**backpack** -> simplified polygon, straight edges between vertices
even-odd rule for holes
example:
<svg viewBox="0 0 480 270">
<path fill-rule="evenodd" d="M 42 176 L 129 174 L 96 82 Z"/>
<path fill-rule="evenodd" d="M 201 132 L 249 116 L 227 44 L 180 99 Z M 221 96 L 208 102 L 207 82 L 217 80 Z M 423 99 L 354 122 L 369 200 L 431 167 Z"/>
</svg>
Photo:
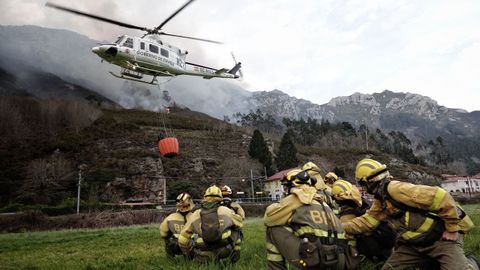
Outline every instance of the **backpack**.
<svg viewBox="0 0 480 270">
<path fill-rule="evenodd" d="M 202 237 L 206 245 L 213 245 L 218 244 L 221 240 L 222 232 L 220 231 L 220 227 L 218 215 L 217 211 L 218 207 L 207 209 L 202 209 L 200 213 L 201 217 L 201 223 Z"/>
</svg>

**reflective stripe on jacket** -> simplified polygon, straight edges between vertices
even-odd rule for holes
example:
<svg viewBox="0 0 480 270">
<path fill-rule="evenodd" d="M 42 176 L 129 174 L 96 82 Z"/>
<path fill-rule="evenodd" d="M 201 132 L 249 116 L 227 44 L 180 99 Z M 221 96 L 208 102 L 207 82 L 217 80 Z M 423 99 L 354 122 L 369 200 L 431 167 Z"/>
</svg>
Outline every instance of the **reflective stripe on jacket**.
<svg viewBox="0 0 480 270">
<path fill-rule="evenodd" d="M 393 222 L 398 232 L 404 240 L 420 239 L 430 232 L 441 221 L 436 221 L 425 214 L 408 211 L 403 211 L 394 207 L 390 201 L 383 199 L 375 199 L 370 209 L 363 215 L 354 219 L 349 222 L 344 223 L 344 228 L 347 233 L 354 234 L 359 234 L 374 230 L 380 223 L 380 221 L 387 219 Z M 388 185 L 387 189 L 390 196 L 395 200 L 408 206 L 429 211 L 433 213 L 443 221 L 445 230 L 452 232 L 458 231 L 458 225 L 459 220 L 455 202 L 451 195 L 442 188 L 422 185 L 415 185 L 410 183 L 395 181 L 391 181 Z"/>
<path fill-rule="evenodd" d="M 192 213 L 190 212 L 185 216 L 178 212 L 176 212 L 171 214 L 164 219 L 160 225 L 160 233 L 162 238 L 167 238 L 173 235 L 174 237 L 178 238 L 178 236 L 183 228 L 186 222 L 186 220 L 190 217 Z"/>
<path fill-rule="evenodd" d="M 329 229 L 338 232 L 338 239 L 345 239 L 343 229 L 339 220 L 335 215 L 329 206 L 322 202 L 317 201 L 319 198 L 314 187 L 304 185 L 297 188 L 292 188 L 291 194 L 284 198 L 279 203 L 275 203 L 267 207 L 264 218 L 264 222 L 267 227 L 276 226 L 281 226 L 286 225 L 292 227 L 296 235 L 301 235 L 306 233 L 322 237 L 327 237 Z"/>
<path fill-rule="evenodd" d="M 198 239 L 202 237 L 201 224 L 201 217 L 200 213 L 203 209 L 197 209 L 189 218 L 183 229 L 180 234 L 179 239 L 179 245 L 184 249 L 189 249 L 191 246 L 190 240 L 193 234 L 197 234 L 198 238 L 197 237 L 198 243 L 202 243 L 203 239 L 198 241 Z M 225 234 L 227 239 L 229 235 L 227 235 L 229 230 L 235 228 L 242 228 L 242 218 L 238 215 L 234 213 L 232 209 L 222 206 L 217 207 L 217 212 L 219 220 L 220 230 L 222 233 L 222 240 Z"/>
<path fill-rule="evenodd" d="M 300 236 L 306 234 L 314 235 L 318 237 L 333 237 L 335 232 L 337 239 L 345 239 L 345 234 L 341 222 L 331 209 L 325 203 L 324 205 L 318 204 L 311 204 L 309 205 L 304 205 L 296 209 L 289 223 L 297 236 Z"/>
</svg>

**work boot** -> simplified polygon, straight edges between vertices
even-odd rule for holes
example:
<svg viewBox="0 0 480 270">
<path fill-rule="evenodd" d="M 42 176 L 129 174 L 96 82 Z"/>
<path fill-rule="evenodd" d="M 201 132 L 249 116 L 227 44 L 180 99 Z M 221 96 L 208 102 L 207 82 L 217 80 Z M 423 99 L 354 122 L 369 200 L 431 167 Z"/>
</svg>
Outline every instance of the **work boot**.
<svg viewBox="0 0 480 270">
<path fill-rule="evenodd" d="M 232 263 L 236 263 L 240 258 L 240 251 L 235 251 L 231 254 L 230 259 Z"/>
</svg>

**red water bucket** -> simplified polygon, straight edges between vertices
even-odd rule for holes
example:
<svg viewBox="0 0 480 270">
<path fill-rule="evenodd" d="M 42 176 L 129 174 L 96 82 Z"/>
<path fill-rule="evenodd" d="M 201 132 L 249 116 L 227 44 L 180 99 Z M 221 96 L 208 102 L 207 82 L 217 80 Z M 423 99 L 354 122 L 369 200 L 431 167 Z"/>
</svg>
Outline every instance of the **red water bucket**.
<svg viewBox="0 0 480 270">
<path fill-rule="evenodd" d="M 168 137 L 159 141 L 158 145 L 160 154 L 165 157 L 171 158 L 177 156 L 179 153 L 179 144 L 177 138 L 173 137 Z"/>
</svg>

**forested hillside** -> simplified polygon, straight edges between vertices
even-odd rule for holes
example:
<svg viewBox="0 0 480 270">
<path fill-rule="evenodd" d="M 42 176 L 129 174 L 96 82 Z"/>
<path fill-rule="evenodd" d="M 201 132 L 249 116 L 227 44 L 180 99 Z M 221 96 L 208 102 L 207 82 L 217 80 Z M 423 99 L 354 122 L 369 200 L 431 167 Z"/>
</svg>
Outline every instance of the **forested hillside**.
<svg viewBox="0 0 480 270">
<path fill-rule="evenodd" d="M 102 203 L 114 203 L 125 200 L 137 200 L 157 202 L 163 189 L 163 181 L 166 181 L 168 199 L 173 199 L 178 192 L 187 190 L 200 199 L 201 191 L 212 183 L 231 185 L 235 191 L 244 191 L 249 197 L 251 169 L 255 176 L 264 175 L 264 162 L 250 157 L 249 152 L 251 137 L 256 125 L 234 125 L 194 111 L 172 105 L 169 113 L 119 109 L 101 109 L 96 102 L 43 99 L 27 97 L 2 97 L 0 129 L 1 139 L 0 155 L 2 161 L 0 165 L 1 205 L 11 209 L 24 205 L 48 205 L 73 209 L 76 196 L 78 173 L 82 167 L 82 203 L 93 207 Z M 355 162 L 368 155 L 387 163 L 396 177 L 410 181 L 438 184 L 440 171 L 423 166 L 422 160 L 412 155 L 408 140 L 399 132 L 384 133 L 380 130 L 368 134 L 370 143 L 367 150 L 362 130 L 358 130 L 348 123 L 336 123 L 296 120 L 285 120 L 283 124 L 277 124 L 271 129 L 264 130 L 263 135 L 269 143 L 271 162 L 268 174 L 273 174 L 281 165 L 281 140 L 288 128 L 296 154 L 290 155 L 297 166 L 309 161 L 317 163 L 325 173 L 332 170 L 352 181 Z M 166 135 L 177 137 L 180 143 L 180 155 L 170 159 L 159 155 L 157 144 L 159 138 Z M 261 181 L 255 181 L 255 190 L 261 190 Z"/>
</svg>

